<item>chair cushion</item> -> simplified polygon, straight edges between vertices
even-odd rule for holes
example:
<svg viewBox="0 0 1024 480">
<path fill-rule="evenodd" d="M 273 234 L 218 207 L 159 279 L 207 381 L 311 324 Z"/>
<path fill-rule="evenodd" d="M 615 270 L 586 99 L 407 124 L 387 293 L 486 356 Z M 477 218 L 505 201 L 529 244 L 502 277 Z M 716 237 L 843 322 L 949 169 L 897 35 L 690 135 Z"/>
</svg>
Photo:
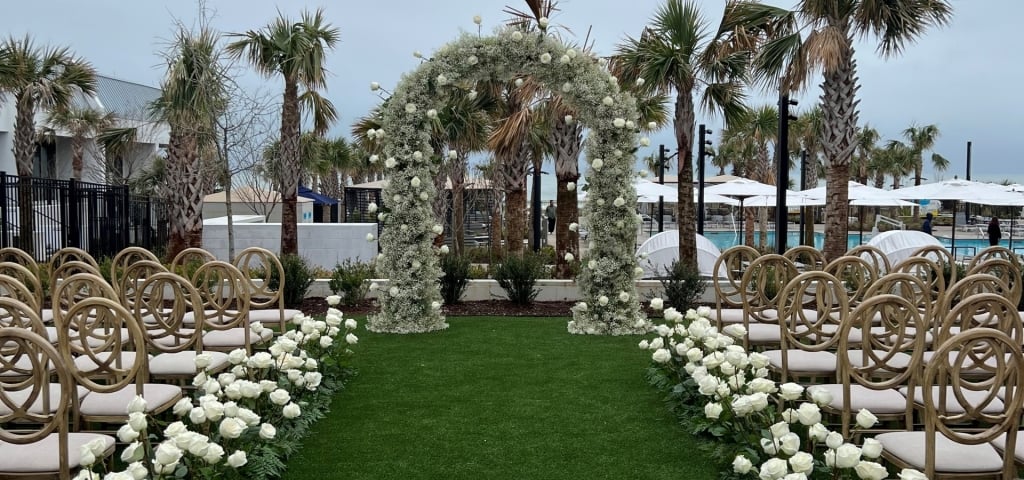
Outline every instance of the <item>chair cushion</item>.
<svg viewBox="0 0 1024 480">
<path fill-rule="evenodd" d="M 951 414 L 955 414 L 964 413 L 965 411 L 960 405 L 955 396 L 953 387 L 946 387 L 947 391 L 946 396 L 946 411 Z M 973 406 L 980 405 L 986 398 L 987 392 L 965 390 L 961 389 L 964 399 Z M 997 395 L 982 410 L 983 413 L 988 413 L 992 414 L 1001 412 L 1006 408 Z M 924 405 L 923 390 L 921 387 L 915 387 L 914 397 L 913 400 L 916 405 Z M 932 385 L 933 399 L 939 401 L 939 387 Z M 906 387 L 899 388 L 900 394 L 907 395 L 910 390 Z"/>
<path fill-rule="evenodd" d="M 261 322 L 268 326 L 277 325 L 281 320 L 281 312 L 276 309 L 262 309 L 258 310 L 249 310 L 249 322 Z M 284 309 L 284 322 L 290 322 L 296 314 L 302 313 L 300 310 L 290 309 Z M 742 316 L 739 320 L 742 321 Z"/>
<path fill-rule="evenodd" d="M 59 455 L 59 437 L 57 433 L 52 433 L 40 441 L 22 445 L 0 441 L 0 451 L 5 452 L 0 457 L 0 473 L 31 474 L 58 472 L 60 468 Z M 113 452 L 115 442 L 115 438 L 105 435 L 86 433 L 68 433 L 68 448 L 67 452 L 69 467 L 73 471 L 81 465 L 81 447 L 93 440 L 98 438 L 102 439 L 106 447 L 105 457 Z"/>
<path fill-rule="evenodd" d="M 718 314 L 718 318 L 721 323 L 725 324 L 742 323 L 743 321 L 743 310 L 736 308 L 723 308 Z"/>
<path fill-rule="evenodd" d="M 911 355 L 903 352 L 895 352 L 892 357 L 887 360 L 886 365 L 896 369 L 904 369 L 909 366 L 912 359 Z M 847 353 L 850 364 L 855 367 L 864 367 L 865 365 L 864 350 L 849 350 Z M 879 352 L 878 356 L 883 357 L 886 352 Z M 868 362 L 875 359 L 868 357 Z"/>
<path fill-rule="evenodd" d="M 80 403 L 80 413 L 85 416 L 98 416 L 127 417 L 128 404 L 136 397 L 136 384 L 132 384 L 111 393 L 90 392 Z M 159 413 L 169 408 L 182 397 L 182 390 L 178 386 L 162 384 L 143 384 L 143 396 L 147 401 L 147 413 Z"/>
<path fill-rule="evenodd" d="M 792 372 L 823 374 L 827 373 L 831 374 L 836 372 L 837 358 L 835 354 L 826 351 L 812 352 L 791 349 L 786 351 L 787 357 L 788 370 Z M 769 350 L 762 353 L 769 359 L 769 363 L 775 370 L 781 370 L 782 366 L 782 350 Z"/>
<path fill-rule="evenodd" d="M 751 323 L 747 329 L 747 336 L 750 343 L 761 344 L 769 343 L 778 344 L 781 340 L 780 326 L 773 324 Z"/>
<path fill-rule="evenodd" d="M 892 389 L 874 390 L 858 384 L 850 384 L 850 412 L 858 412 L 862 409 L 866 409 L 875 414 L 894 414 L 906 412 L 908 407 L 906 397 Z M 837 411 L 843 411 L 843 384 L 821 384 L 808 387 L 808 392 L 820 389 L 827 391 L 831 394 L 832 400 L 828 406 Z"/>
<path fill-rule="evenodd" d="M 78 371 L 86 373 L 94 371 L 99 368 L 98 364 L 91 357 L 85 356 L 80 356 L 75 359 L 74 363 L 75 367 Z M 121 352 L 121 363 L 119 369 L 125 370 L 129 370 L 136 360 L 136 352 L 127 351 L 129 352 Z M 104 362 L 111 357 L 111 352 L 100 352 L 95 355 L 99 360 Z M 107 369 L 116 365 L 112 360 L 110 367 L 104 367 L 104 373 L 109 373 Z"/>
<path fill-rule="evenodd" d="M 191 335 L 195 333 L 195 329 L 181 328 L 177 332 L 184 337 L 168 336 L 162 336 L 158 338 L 151 338 L 155 335 L 163 335 L 168 332 L 161 330 L 150 330 L 151 340 L 157 345 L 173 348 L 174 347 L 178 347 L 189 342 Z"/>
<path fill-rule="evenodd" d="M 52 309 L 47 309 L 43 308 L 40 313 L 40 320 L 45 323 L 51 323 L 54 318 L 54 314 Z"/>
<path fill-rule="evenodd" d="M 29 412 L 35 414 L 50 414 L 55 413 L 59 404 L 61 389 L 60 383 L 50 383 L 48 388 L 49 392 L 49 412 L 43 412 L 43 399 L 42 395 L 38 396 L 29 407 Z M 7 391 L 3 394 L 16 405 L 21 406 L 29 398 L 30 390 L 21 390 L 19 391 Z M 10 415 L 13 411 L 9 406 L 0 401 L 0 416 Z M 84 387 L 76 385 L 76 389 L 79 399 L 83 398 L 90 392 Z"/>
<path fill-rule="evenodd" d="M 149 367 L 150 374 L 156 376 L 164 376 L 195 375 L 197 372 L 195 366 L 195 358 L 197 354 L 194 350 L 188 350 L 180 352 L 159 354 L 152 358 Z M 211 358 L 210 371 L 219 371 L 229 364 L 227 353 L 212 351 L 206 352 Z"/>
<path fill-rule="evenodd" d="M 234 328 L 226 330 L 214 330 L 206 332 L 203 337 L 203 344 L 204 348 L 222 348 L 231 347 L 240 348 L 245 346 L 245 331 L 241 328 Z M 264 329 L 260 334 L 250 331 L 250 344 L 254 345 L 259 344 L 271 339 L 275 333 L 268 329 Z"/>
<path fill-rule="evenodd" d="M 1020 431 L 1018 431 L 1016 436 L 1015 445 L 1015 460 L 1019 463 L 1024 463 L 1024 444 L 1022 444 L 1022 439 L 1024 439 L 1024 434 Z M 1006 435 L 1004 434 L 998 437 L 990 443 L 999 451 L 1005 452 Z"/>
<path fill-rule="evenodd" d="M 968 445 L 955 442 L 938 433 L 935 436 L 935 465 L 937 473 L 1000 472 L 1003 466 L 1001 457 L 994 447 L 988 444 Z M 875 437 L 883 446 L 883 455 L 887 457 L 898 458 L 913 468 L 924 471 L 926 460 L 926 434 L 922 432 L 893 432 L 880 434 Z"/>
<path fill-rule="evenodd" d="M 195 325 L 195 317 L 194 312 L 190 312 L 185 313 L 182 318 L 182 323 L 185 325 Z M 205 310 L 206 319 L 207 323 L 213 320 L 209 317 L 218 313 L 216 310 Z M 231 310 L 226 310 L 226 313 L 231 314 L 237 314 L 237 311 Z"/>
</svg>

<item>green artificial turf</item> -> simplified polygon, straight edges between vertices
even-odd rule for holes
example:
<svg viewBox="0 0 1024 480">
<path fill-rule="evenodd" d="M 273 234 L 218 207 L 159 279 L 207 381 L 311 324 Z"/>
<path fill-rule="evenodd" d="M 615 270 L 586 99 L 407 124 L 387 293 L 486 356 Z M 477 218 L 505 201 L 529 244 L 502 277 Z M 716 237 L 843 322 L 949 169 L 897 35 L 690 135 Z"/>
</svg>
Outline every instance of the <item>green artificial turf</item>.
<svg viewBox="0 0 1024 480">
<path fill-rule="evenodd" d="M 602 337 L 569 335 L 564 318 L 449 318 L 449 330 L 419 335 L 382 335 L 361 331 L 355 362 L 358 374 L 333 402 L 329 416 L 317 424 L 300 452 L 288 461 L 287 479 L 710 479 L 717 476 L 697 449 L 696 441 L 685 432 L 661 403 L 661 394 L 646 384 L 643 375 L 649 356 L 635 347 L 641 337 Z"/>
</svg>

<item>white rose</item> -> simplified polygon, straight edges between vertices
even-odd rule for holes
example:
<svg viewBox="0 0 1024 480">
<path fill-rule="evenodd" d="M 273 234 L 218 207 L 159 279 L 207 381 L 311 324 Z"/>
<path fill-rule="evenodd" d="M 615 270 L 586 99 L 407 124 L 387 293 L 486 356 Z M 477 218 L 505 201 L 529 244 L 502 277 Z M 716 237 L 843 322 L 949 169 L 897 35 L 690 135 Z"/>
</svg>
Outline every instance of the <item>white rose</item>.
<svg viewBox="0 0 1024 480">
<path fill-rule="evenodd" d="M 646 350 L 649 348 L 649 344 L 647 340 L 641 340 L 638 345 L 638 347 L 642 350 Z"/>
<path fill-rule="evenodd" d="M 216 464 L 220 462 L 225 452 L 221 446 L 215 443 L 210 443 L 206 453 L 203 457 L 204 462 L 208 464 Z"/>
<path fill-rule="evenodd" d="M 348 344 L 353 345 L 357 343 L 359 338 L 355 335 L 351 333 L 350 333 L 346 335 L 345 339 Z"/>
<path fill-rule="evenodd" d="M 736 415 L 741 417 L 750 414 L 753 410 L 751 404 L 751 399 L 747 396 L 741 396 L 734 399 L 731 404 L 732 409 Z M 706 378 L 714 378 L 710 376 Z"/>
<path fill-rule="evenodd" d="M 762 392 L 758 392 L 749 396 L 751 401 L 751 406 L 754 411 L 759 411 L 763 410 L 767 408 L 769 399 L 767 394 Z"/>
<path fill-rule="evenodd" d="M 700 317 L 705 318 L 709 318 L 712 312 L 711 313 L 711 308 L 706 306 L 701 306 L 696 309 L 696 314 Z"/>
<path fill-rule="evenodd" d="M 827 406 L 832 402 L 833 398 L 830 392 L 823 388 L 819 388 L 811 387 L 806 390 L 810 396 L 811 400 L 816 404 L 820 406 Z"/>
<path fill-rule="evenodd" d="M 251 410 L 247 408 L 239 408 L 237 414 L 237 418 L 243 422 L 248 426 L 254 426 L 260 423 L 261 417 Z"/>
<path fill-rule="evenodd" d="M 844 441 L 843 437 L 840 433 L 836 432 L 829 432 L 825 439 L 826 446 L 831 449 L 836 449 L 843 445 Z"/>
<path fill-rule="evenodd" d="M 538 19 L 538 23 L 541 28 L 546 28 L 549 24 L 549 19 L 543 16 Z"/>
<path fill-rule="evenodd" d="M 757 378 L 748 382 L 747 387 L 752 393 L 756 393 L 760 392 L 765 393 L 773 393 L 776 389 L 775 382 L 771 380 L 762 378 Z"/>
<path fill-rule="evenodd" d="M 877 417 L 870 412 L 866 409 L 861 409 L 856 416 L 856 422 L 858 426 L 865 429 L 870 428 L 875 425 L 878 421 Z"/>
<path fill-rule="evenodd" d="M 755 369 L 759 369 L 764 368 L 769 364 L 769 358 L 763 354 L 759 352 L 754 352 L 749 354 L 748 358 L 750 362 L 751 367 Z"/>
<path fill-rule="evenodd" d="M 901 471 L 897 476 L 902 480 L 927 480 L 927 476 L 926 476 L 921 472 L 915 469 L 906 468 Z"/>
<path fill-rule="evenodd" d="M 882 444 L 878 441 L 873 438 L 868 438 L 864 440 L 862 447 L 862 455 L 867 458 L 876 459 L 880 457 L 883 449 Z"/>
<path fill-rule="evenodd" d="M 129 416 L 127 424 L 134 430 L 140 432 L 146 429 L 148 424 L 147 418 L 145 414 L 140 412 L 131 412 Z"/>
<path fill-rule="evenodd" d="M 588 309 L 588 304 L 585 302 L 580 302 L 576 304 L 576 309 L 581 312 L 586 312 Z"/>
<path fill-rule="evenodd" d="M 511 33 L 511 38 L 516 41 L 522 40 L 523 36 L 521 32 L 517 30 L 516 30 Z"/>
<path fill-rule="evenodd" d="M 389 168 L 394 168 L 397 164 L 397 160 L 393 157 L 390 157 L 385 160 L 385 167 L 391 169 Z"/>
<path fill-rule="evenodd" d="M 200 424 L 205 423 L 207 419 L 205 411 L 202 407 L 195 407 L 191 409 L 189 414 L 189 418 L 192 423 L 197 425 Z"/>
<path fill-rule="evenodd" d="M 144 413 L 147 408 L 147 403 L 145 399 L 140 395 L 136 395 L 129 403 L 127 409 L 127 413 Z"/>
<path fill-rule="evenodd" d="M 860 461 L 854 468 L 859 478 L 866 480 L 881 480 L 887 478 L 888 474 L 887 469 L 878 463 L 865 461 Z"/>
<path fill-rule="evenodd" d="M 618 297 L 619 301 L 624 303 L 629 301 L 630 297 L 630 296 L 627 292 L 623 291 L 618 295 Z"/>
<path fill-rule="evenodd" d="M 180 421 L 177 421 L 170 424 L 166 427 L 164 431 L 164 436 L 169 439 L 172 439 L 178 435 L 182 434 L 188 431 L 184 423 Z"/>
<path fill-rule="evenodd" d="M 164 441 L 157 446 L 155 453 L 155 460 L 158 464 L 165 465 L 169 465 L 176 464 L 180 459 L 182 455 L 182 451 L 170 441 Z"/>
<path fill-rule="evenodd" d="M 836 449 L 836 467 L 841 468 L 854 468 L 861 460 L 861 452 L 859 448 L 849 443 L 842 445 Z"/>
<path fill-rule="evenodd" d="M 802 403 L 797 410 L 797 419 L 802 425 L 809 426 L 820 423 L 822 416 L 819 407 L 813 403 Z"/>
<path fill-rule="evenodd" d="M 246 360 L 248 355 L 245 349 L 240 349 L 233 350 L 228 354 L 228 358 L 229 362 L 233 365 L 238 365 Z"/>
<path fill-rule="evenodd" d="M 804 387 L 798 384 L 791 382 L 783 384 L 779 387 L 780 391 L 780 397 L 784 400 L 788 401 L 792 401 L 798 399 L 802 395 L 804 391 Z"/>
<path fill-rule="evenodd" d="M 240 409 L 236 402 L 230 401 L 223 405 L 224 407 L 224 415 L 231 417 L 237 417 Z"/>
<path fill-rule="evenodd" d="M 750 472 L 753 466 L 750 460 L 746 457 L 742 455 L 737 455 L 732 463 L 733 468 L 734 472 L 742 475 Z"/>
<path fill-rule="evenodd" d="M 817 442 L 823 442 L 826 440 L 829 433 L 828 429 L 823 425 L 823 424 L 819 423 L 811 426 L 808 430 L 808 436 L 813 440 Z"/>
<path fill-rule="evenodd" d="M 794 473 L 810 474 L 813 470 L 814 462 L 813 456 L 806 452 L 798 452 L 789 459 L 789 463 Z"/>
<path fill-rule="evenodd" d="M 770 426 L 769 429 L 770 432 L 775 439 L 781 439 L 785 435 L 790 433 L 789 425 L 785 422 L 779 422 Z"/>
<path fill-rule="evenodd" d="M 141 460 L 144 454 L 144 449 L 141 442 L 135 441 L 128 445 L 122 453 L 121 456 L 121 460 L 126 463 L 129 463 Z"/>
<path fill-rule="evenodd" d="M 723 407 L 720 403 L 714 402 L 706 404 L 704 409 L 706 417 L 712 419 L 718 419 L 721 414 L 723 410 Z"/>
<path fill-rule="evenodd" d="M 783 478 L 789 472 L 786 460 L 775 458 L 771 458 L 761 465 L 759 478 L 766 480 L 771 480 Z"/>
<path fill-rule="evenodd" d="M 652 355 L 652 360 L 658 363 L 666 363 L 671 360 L 671 352 L 667 349 L 657 349 Z"/>
<path fill-rule="evenodd" d="M 431 230 L 435 235 L 439 235 L 443 233 L 444 229 L 443 230 L 443 226 L 436 224 L 431 228 Z"/>
<path fill-rule="evenodd" d="M 779 450 L 788 455 L 792 455 L 799 451 L 800 445 L 800 437 L 795 433 L 791 432 L 784 435 L 779 439 L 780 445 Z"/>
<path fill-rule="evenodd" d="M 396 287 L 394 286 L 389 288 L 389 294 L 392 296 L 397 296 L 399 293 L 399 289 Z"/>
<path fill-rule="evenodd" d="M 267 440 L 273 439 L 276 435 L 276 428 L 272 425 L 268 423 L 263 423 L 260 428 L 259 432 L 259 436 L 264 439 Z"/>
<path fill-rule="evenodd" d="M 172 411 L 176 416 L 180 417 L 185 415 L 189 413 L 193 406 L 190 399 L 186 398 L 182 398 L 173 407 Z"/>
<path fill-rule="evenodd" d="M 616 207 L 621 207 L 625 205 L 625 201 L 622 197 L 618 197 L 613 201 L 613 205 Z"/>
<path fill-rule="evenodd" d="M 238 468 L 245 465 L 247 463 L 247 459 L 246 452 L 241 450 L 237 450 L 229 456 L 228 455 L 227 461 L 228 465 L 234 468 Z"/>
<path fill-rule="evenodd" d="M 621 118 L 615 118 L 613 121 L 613 125 L 617 128 L 624 128 L 625 126 L 625 119 Z"/>
<path fill-rule="evenodd" d="M 259 369 L 266 369 L 270 367 L 273 363 L 273 357 L 269 353 L 265 352 L 258 352 L 248 359 L 247 364 L 251 367 Z"/>
<path fill-rule="evenodd" d="M 282 408 L 282 414 L 285 418 L 292 419 L 297 417 L 301 415 L 301 411 L 300 406 L 294 403 L 290 403 Z"/>
<path fill-rule="evenodd" d="M 763 451 L 769 455 L 776 455 L 778 452 L 777 447 L 777 443 L 771 440 L 762 437 L 759 441 L 761 447 Z"/>
<path fill-rule="evenodd" d="M 414 113 L 417 111 L 417 107 L 415 104 L 411 103 L 407 103 L 404 108 L 407 113 Z"/>
<path fill-rule="evenodd" d="M 291 400 L 289 392 L 283 389 L 277 389 L 269 394 L 269 398 L 273 404 L 282 406 L 288 404 Z"/>
<path fill-rule="evenodd" d="M 540 59 L 541 63 L 546 64 L 550 63 L 552 57 L 550 53 L 544 52 L 540 57 Z"/>
<path fill-rule="evenodd" d="M 232 439 L 238 438 L 246 430 L 247 426 L 245 422 L 238 418 L 229 417 L 222 420 L 219 425 L 218 431 L 223 438 Z"/>
<path fill-rule="evenodd" d="M 603 159 L 599 158 L 592 160 L 592 168 L 597 171 L 600 171 L 603 166 Z"/>
<path fill-rule="evenodd" d="M 599 297 L 598 302 L 600 305 L 604 306 L 608 304 L 609 300 L 607 296 L 602 295 L 602 296 Z"/>
<path fill-rule="evenodd" d="M 96 457 L 86 445 L 82 445 L 80 448 L 80 464 L 87 467 L 91 467 L 96 461 Z"/>
<path fill-rule="evenodd" d="M 240 392 L 243 398 L 257 398 L 261 394 L 262 390 L 258 384 L 254 382 L 246 381 L 239 382 L 240 386 Z"/>
<path fill-rule="evenodd" d="M 328 348 L 332 346 L 333 344 L 333 338 L 329 336 L 323 336 L 319 338 L 319 345 L 323 348 Z"/>
<path fill-rule="evenodd" d="M 593 270 L 597 269 L 598 265 L 598 262 L 595 260 L 592 260 L 588 261 L 588 269 Z"/>
<path fill-rule="evenodd" d="M 664 299 L 659 298 L 655 298 L 650 301 L 650 307 L 655 310 L 662 310 L 664 305 L 663 300 Z"/>
</svg>

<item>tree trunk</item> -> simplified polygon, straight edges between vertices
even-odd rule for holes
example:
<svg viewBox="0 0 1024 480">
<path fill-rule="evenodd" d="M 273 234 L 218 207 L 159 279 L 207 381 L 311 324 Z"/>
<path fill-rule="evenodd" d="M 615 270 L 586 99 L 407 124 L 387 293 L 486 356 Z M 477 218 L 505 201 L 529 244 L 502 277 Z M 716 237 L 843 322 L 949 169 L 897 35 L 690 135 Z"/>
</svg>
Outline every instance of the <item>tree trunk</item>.
<svg viewBox="0 0 1024 480">
<path fill-rule="evenodd" d="M 578 222 L 579 217 L 577 191 L 569 191 L 566 185 L 570 182 L 577 182 L 579 178 L 578 159 L 582 144 L 582 126 L 576 122 L 568 124 L 564 116 L 555 120 L 553 132 L 555 151 L 555 172 L 557 180 L 555 237 L 556 241 L 555 277 L 561 279 L 571 279 L 573 272 L 572 264 L 565 260 L 565 255 L 570 252 L 579 262 L 579 234 L 569 230 L 569 224 Z"/>
<path fill-rule="evenodd" d="M 697 270 L 695 211 L 693 196 L 693 158 L 692 151 L 694 126 L 695 120 L 692 93 L 692 87 L 684 87 L 676 86 L 677 94 L 675 108 L 674 131 L 677 142 L 678 156 L 677 160 L 678 186 L 677 220 L 679 240 L 679 261 L 693 269 Z"/>
<path fill-rule="evenodd" d="M 741 213 L 744 227 L 744 244 L 753 247 L 754 245 L 754 232 L 755 230 L 754 209 L 749 207 L 743 208 Z"/>
<path fill-rule="evenodd" d="M 804 230 L 804 244 L 814 247 L 814 207 L 802 207 L 804 215 L 805 222 L 803 226 Z M 812 182 L 815 182 L 810 175 L 804 174 L 804 182 L 801 186 L 802 191 L 811 188 Z M 802 161 L 801 168 L 803 172 L 807 172 L 811 163 L 809 152 Z M 815 175 L 815 180 L 818 175 Z"/>
<path fill-rule="evenodd" d="M 298 254 L 297 223 L 297 191 L 299 178 L 301 174 L 300 147 L 300 121 L 297 83 L 295 79 L 286 77 L 282 106 L 282 112 L 280 132 L 280 155 L 282 215 L 280 255 Z"/>
<path fill-rule="evenodd" d="M 185 137 L 186 141 L 182 162 L 184 181 L 180 184 L 174 186 L 183 192 L 182 218 L 186 248 L 201 248 L 203 231 L 202 210 L 204 193 L 202 165 L 198 150 L 198 140 L 195 135 L 190 134 Z"/>
<path fill-rule="evenodd" d="M 513 154 L 501 159 L 500 164 L 502 181 L 506 188 L 506 210 L 505 215 L 508 252 L 521 255 L 524 247 L 523 241 L 527 233 L 527 214 L 526 176 L 529 163 L 525 139 Z"/>
<path fill-rule="evenodd" d="M 855 136 L 858 118 L 856 94 L 857 89 L 856 64 L 853 58 L 853 50 L 849 24 L 845 23 L 838 26 L 843 33 L 845 44 L 840 64 L 835 71 L 825 72 L 822 85 L 823 143 L 825 155 L 828 162 L 827 185 L 829 192 L 829 200 L 826 205 L 825 218 L 826 223 L 825 242 L 823 253 L 828 262 L 843 255 L 848 250 L 848 182 L 850 177 L 849 166 L 855 147 Z"/>
<path fill-rule="evenodd" d="M 72 152 L 72 177 L 76 180 L 81 181 L 84 163 L 84 143 L 85 139 L 79 135 L 74 135 L 71 140 Z"/>
<path fill-rule="evenodd" d="M 168 156 L 166 164 L 166 182 L 162 188 L 169 210 L 169 224 L 167 258 L 172 258 L 187 247 L 184 225 L 184 195 L 182 189 L 176 187 L 183 184 L 185 180 L 182 164 L 185 156 L 182 134 L 178 125 L 172 125 L 168 145 Z"/>
<path fill-rule="evenodd" d="M 37 148 L 35 141 L 35 127 L 34 123 L 35 103 L 29 95 L 21 94 L 17 103 L 16 114 L 14 149 L 17 171 L 19 178 L 18 202 L 19 212 L 19 247 L 31 255 L 35 254 L 34 229 L 34 211 L 32 185 L 33 165 L 33 157 Z"/>
<path fill-rule="evenodd" d="M 465 246 L 465 178 L 468 159 L 466 153 L 457 150 L 457 159 L 453 160 L 458 164 L 452 170 L 451 182 L 452 186 L 451 190 L 452 194 L 452 233 L 454 254 L 460 256 L 464 254 Z"/>
</svg>

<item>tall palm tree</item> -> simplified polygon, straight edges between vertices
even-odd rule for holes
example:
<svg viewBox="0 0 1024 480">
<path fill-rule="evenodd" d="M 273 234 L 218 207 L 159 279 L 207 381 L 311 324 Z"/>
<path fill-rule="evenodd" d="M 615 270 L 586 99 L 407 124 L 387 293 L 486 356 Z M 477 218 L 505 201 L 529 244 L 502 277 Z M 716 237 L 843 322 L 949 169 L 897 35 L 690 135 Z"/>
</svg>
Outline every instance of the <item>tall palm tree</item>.
<svg viewBox="0 0 1024 480">
<path fill-rule="evenodd" d="M 769 152 L 770 148 L 775 148 L 778 135 L 778 111 L 773 105 L 764 105 L 750 111 L 741 122 L 737 124 L 737 133 L 740 139 L 747 142 L 754 153 L 753 159 L 749 162 L 746 170 L 747 176 L 753 180 L 772 185 L 776 183 L 775 171 L 773 157 Z M 764 249 L 767 245 L 767 208 L 761 206 L 758 210 L 760 237 L 759 246 Z M 754 222 L 753 208 L 746 208 L 744 213 L 745 223 L 745 242 L 748 246 L 753 244 Z"/>
<path fill-rule="evenodd" d="M 946 25 L 952 16 L 952 8 L 948 0 L 910 0 L 881 2 L 870 0 L 801 0 L 794 11 L 744 1 L 738 7 L 745 22 L 766 25 L 771 39 L 760 49 L 755 61 L 756 69 L 761 77 L 767 79 L 785 78 L 791 88 L 800 89 L 813 77 L 811 73 L 820 69 L 823 73 L 821 104 L 824 127 L 824 151 L 828 169 L 827 184 L 830 197 L 826 205 L 826 238 L 824 252 L 827 259 L 836 258 L 846 252 L 848 226 L 850 162 L 855 150 L 858 119 L 856 92 L 858 88 L 853 42 L 855 36 L 878 38 L 877 52 L 887 58 L 897 55 L 932 27 Z"/>
<path fill-rule="evenodd" d="M 856 140 L 856 145 L 855 156 L 851 163 L 857 173 L 856 178 L 858 183 L 866 184 L 871 168 L 871 157 L 876 149 L 876 145 L 880 138 L 880 132 L 866 124 L 865 126 L 858 129 Z"/>
<path fill-rule="evenodd" d="M 50 110 L 45 123 L 50 127 L 44 130 L 44 135 L 53 135 L 60 131 L 65 131 L 71 135 L 72 158 L 72 178 L 81 181 L 84 164 L 84 154 L 87 139 L 98 135 L 114 125 L 114 116 L 112 112 L 105 113 L 93 108 L 72 105 L 67 108 Z"/>
<path fill-rule="evenodd" d="M 636 84 L 639 79 L 644 88 L 662 93 L 676 92 L 673 121 L 678 153 L 678 200 L 680 259 L 692 268 L 697 268 L 696 253 L 695 207 L 693 201 L 693 139 L 697 104 L 710 113 L 723 113 L 727 123 L 733 123 L 744 111 L 742 78 L 746 70 L 748 55 L 744 52 L 731 51 L 726 47 L 735 29 L 727 28 L 727 18 L 712 35 L 708 33 L 709 25 L 703 18 L 696 2 L 689 0 L 665 0 L 638 38 L 629 37 L 620 45 L 611 60 L 612 71 L 623 84 Z"/>
<path fill-rule="evenodd" d="M 34 250 L 34 223 L 31 178 L 33 171 L 33 159 L 37 148 L 35 118 L 36 113 L 42 110 L 54 111 L 71 108 L 75 95 L 80 93 L 90 95 L 96 92 L 95 72 L 89 63 L 71 53 L 67 47 L 53 47 L 38 45 L 29 35 L 22 38 L 9 37 L 0 44 L 0 94 L 6 93 L 11 96 L 15 107 L 14 153 L 19 181 L 19 202 L 20 248 L 32 254 Z"/>
<path fill-rule="evenodd" d="M 902 179 L 913 172 L 916 160 L 913 148 L 909 145 L 897 140 L 890 140 L 883 149 L 880 149 L 877 153 L 879 157 L 879 166 L 880 170 L 892 178 L 892 189 L 900 189 Z"/>
<path fill-rule="evenodd" d="M 296 197 L 301 171 L 299 140 L 301 111 L 303 107 L 312 113 L 315 133 L 323 134 L 337 117 L 333 104 L 316 92 L 326 86 L 326 70 L 324 66 L 326 51 L 333 48 L 339 39 L 339 31 L 326 22 L 322 9 L 313 12 L 303 11 L 298 22 L 282 15 L 261 29 L 231 35 L 240 39 L 227 45 L 227 50 L 236 57 L 246 56 L 252 66 L 266 77 L 281 75 L 284 80 L 280 134 L 282 174 L 282 209 L 281 254 L 298 254 Z"/>
<path fill-rule="evenodd" d="M 791 140 L 796 140 L 799 148 L 790 149 L 801 156 L 801 170 L 804 182 L 800 185 L 801 190 L 815 188 L 820 178 L 821 166 L 821 158 L 823 150 L 823 126 L 821 109 L 817 104 L 810 108 L 802 111 L 797 115 L 797 119 L 790 124 L 790 130 Z M 804 224 L 804 240 L 806 245 L 814 245 L 814 207 L 802 207 L 804 216 L 807 220 Z"/>
<path fill-rule="evenodd" d="M 924 162 L 924 151 L 933 149 L 936 141 L 940 135 L 937 125 L 930 124 L 923 126 L 912 125 L 902 132 L 903 137 L 909 142 L 909 146 L 914 156 L 914 186 L 921 185 Z M 945 171 L 949 165 L 949 161 L 941 155 L 932 151 L 931 159 L 934 171 L 939 172 Z M 919 213 L 919 207 L 914 206 L 913 215 L 917 217 Z"/>
<path fill-rule="evenodd" d="M 180 27 L 170 50 L 166 55 L 167 72 L 161 86 L 161 95 L 153 105 L 154 113 L 170 125 L 164 192 L 172 211 L 167 254 L 172 257 L 183 249 L 202 246 L 202 206 L 210 178 L 220 178 L 204 174 L 204 153 L 214 158 L 216 135 L 214 122 L 226 106 L 224 69 L 220 62 L 219 34 L 205 26 L 194 32 Z"/>
</svg>

